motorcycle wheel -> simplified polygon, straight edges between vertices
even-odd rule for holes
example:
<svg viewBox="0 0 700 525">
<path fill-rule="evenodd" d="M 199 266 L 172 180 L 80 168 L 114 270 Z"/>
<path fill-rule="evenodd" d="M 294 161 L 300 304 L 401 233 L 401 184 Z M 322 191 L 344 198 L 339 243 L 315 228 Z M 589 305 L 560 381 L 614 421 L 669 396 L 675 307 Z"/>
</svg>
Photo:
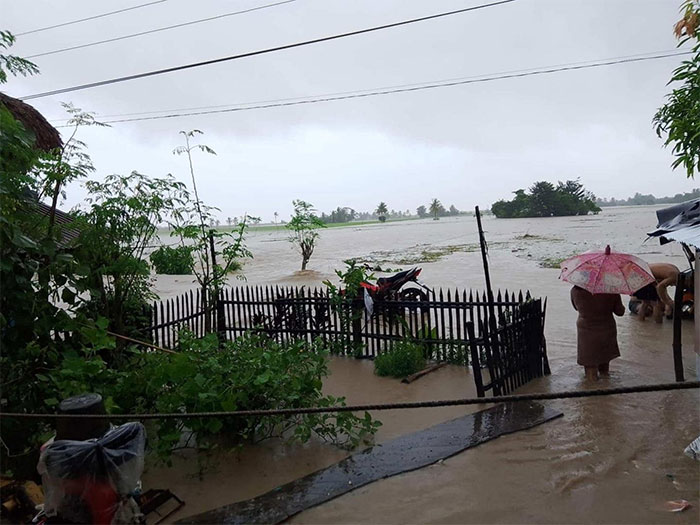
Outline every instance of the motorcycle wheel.
<svg viewBox="0 0 700 525">
<path fill-rule="evenodd" d="M 426 292 L 418 288 L 408 288 L 401 291 L 399 295 L 401 301 L 410 301 L 423 302 L 428 300 L 428 296 Z M 419 305 L 411 306 L 407 306 L 407 308 L 412 309 L 416 309 Z"/>
</svg>

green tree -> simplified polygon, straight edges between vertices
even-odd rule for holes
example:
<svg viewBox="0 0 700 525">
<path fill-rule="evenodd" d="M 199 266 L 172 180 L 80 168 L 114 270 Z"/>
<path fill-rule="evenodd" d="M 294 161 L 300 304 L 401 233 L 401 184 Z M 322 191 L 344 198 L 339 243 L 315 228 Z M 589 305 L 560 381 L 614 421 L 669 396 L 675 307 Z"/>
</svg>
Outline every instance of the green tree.
<svg viewBox="0 0 700 525">
<path fill-rule="evenodd" d="M 196 257 L 192 270 L 202 291 L 201 301 L 203 310 L 211 308 L 229 273 L 241 267 L 239 259 L 253 256 L 245 245 L 245 235 L 249 226 L 248 221 L 253 219 L 246 216 L 229 231 L 222 231 L 213 227 L 216 223 L 216 214 L 221 210 L 206 205 L 200 200 L 197 188 L 192 153 L 197 150 L 216 155 L 215 151 L 207 145 L 191 143 L 191 139 L 204 132 L 196 130 L 178 132 L 184 137 L 185 145 L 175 149 L 172 153 L 187 156 L 194 194 L 194 200 L 189 200 L 173 213 L 173 232 L 180 238 L 182 246 L 190 246 Z M 205 331 L 211 331 L 211 316 L 205 316 Z"/>
<path fill-rule="evenodd" d="M 172 213 L 188 202 L 189 196 L 183 184 L 178 182 L 171 176 L 161 179 L 148 177 L 137 172 L 126 175 L 108 175 L 103 182 L 88 181 L 84 184 L 89 194 L 85 200 L 90 208 L 78 214 L 77 223 L 81 231 L 75 257 L 91 270 L 86 278 L 91 294 L 91 305 L 97 314 L 110 319 L 109 329 L 119 334 L 137 336 L 143 335 L 132 332 L 134 315 L 138 315 L 149 301 L 156 298 L 151 289 L 149 265 L 143 254 L 156 236 L 158 225 L 171 218 Z M 125 346 L 121 340 L 119 347 Z"/>
<path fill-rule="evenodd" d="M 0 84 L 7 83 L 7 73 L 14 75 L 30 76 L 39 73 L 38 67 L 30 61 L 14 55 L 5 54 L 6 50 L 10 48 L 14 43 L 16 39 L 12 33 L 8 31 L 0 31 Z"/>
<path fill-rule="evenodd" d="M 677 86 L 667 97 L 667 102 L 654 114 L 653 121 L 658 136 L 664 139 L 664 146 L 672 146 L 672 153 L 676 158 L 672 164 L 673 169 L 682 165 L 685 169 L 688 178 L 693 178 L 700 166 L 700 33 L 698 29 L 700 22 L 700 2 L 696 0 L 685 0 L 682 4 L 683 18 L 676 24 L 674 31 L 680 46 L 689 41 L 694 42 L 691 50 L 692 56 L 675 69 L 669 83 Z"/>
<path fill-rule="evenodd" d="M 319 229 L 325 227 L 323 221 L 316 215 L 312 204 L 301 200 L 293 200 L 294 214 L 285 227 L 291 232 L 289 240 L 299 251 L 302 257 L 301 271 L 306 270 L 307 264 L 313 253 L 319 236 Z"/>
<path fill-rule="evenodd" d="M 427 216 L 428 216 L 427 210 L 425 206 L 421 205 L 416 210 L 418 217 L 423 218 Z"/>
<path fill-rule="evenodd" d="M 60 225 L 51 226 L 51 220 L 40 211 L 39 198 L 52 192 L 58 182 L 79 177 L 83 174 L 81 168 L 72 164 L 75 158 L 61 157 L 61 147 L 48 151 L 38 150 L 34 133 L 17 120 L 5 105 L 0 101 L 0 382 L 2 386 L 2 406 L 4 410 L 34 413 L 53 412 L 58 400 L 54 375 L 70 352 L 80 352 L 85 356 L 114 344 L 106 335 L 103 326 L 83 317 L 78 310 L 83 272 L 68 248 L 67 240 Z M 18 480 L 35 472 L 39 444 L 50 436 L 51 427 L 44 421 L 3 420 L 0 430 L 0 462 L 3 472 L 11 471 Z M 0 84 L 6 82 L 8 74 L 32 74 L 38 72 L 36 67 L 28 61 L 3 53 L 15 40 L 9 32 L 0 32 Z"/>
<path fill-rule="evenodd" d="M 433 216 L 433 220 L 438 220 L 444 209 L 442 205 L 438 199 L 434 198 L 431 202 L 429 206 L 429 210 L 432 216 Z"/>
<path fill-rule="evenodd" d="M 529 190 L 530 194 L 531 210 L 534 216 L 543 217 L 553 216 L 557 208 L 557 195 L 555 186 L 551 183 L 547 181 L 538 181 Z"/>
<path fill-rule="evenodd" d="M 535 217 L 565 216 L 572 215 L 584 215 L 590 213 L 598 213 L 600 209 L 595 202 L 595 196 L 586 190 L 578 180 L 568 180 L 555 185 L 546 181 L 538 181 L 530 188 L 529 193 L 522 189 L 516 190 L 514 198 L 509 201 L 501 200 L 494 203 L 491 207 L 492 213 L 500 218 Z"/>
<path fill-rule="evenodd" d="M 375 211 L 376 215 L 378 216 L 378 220 L 381 222 L 385 222 L 386 220 L 386 216 L 388 212 L 388 208 L 386 203 L 382 201 L 383 202 L 380 202 Z"/>
</svg>

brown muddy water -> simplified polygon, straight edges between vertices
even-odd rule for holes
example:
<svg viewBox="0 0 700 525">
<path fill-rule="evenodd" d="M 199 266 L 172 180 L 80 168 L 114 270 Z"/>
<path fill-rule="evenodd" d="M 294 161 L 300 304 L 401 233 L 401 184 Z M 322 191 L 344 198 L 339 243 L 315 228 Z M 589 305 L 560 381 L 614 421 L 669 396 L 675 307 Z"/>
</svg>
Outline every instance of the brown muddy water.
<svg viewBox="0 0 700 525">
<path fill-rule="evenodd" d="M 565 416 L 532 429 L 496 439 L 429 467 L 374 483 L 295 516 L 292 523 L 696 523 L 700 522 L 700 465 L 681 452 L 700 432 L 700 395 L 694 390 L 549 402 Z M 610 244 L 614 249 L 636 254 L 650 262 L 673 262 L 682 269 L 688 268 L 679 246 L 645 239 L 645 233 L 655 228 L 655 207 L 607 208 L 598 216 L 559 218 L 498 220 L 487 216 L 484 220 L 494 287 L 528 290 L 534 295 L 548 298 L 546 332 L 552 375 L 527 384 L 519 392 L 556 391 L 674 381 L 671 347 L 672 324 L 643 322 L 628 314 L 617 320 L 621 357 L 611 363 L 611 376 L 594 384 L 586 383 L 576 361 L 576 314 L 569 303 L 569 286 L 557 280 L 558 270 L 546 267 L 571 254 Z M 248 243 L 255 257 L 243 266 L 249 284 L 285 284 L 321 286 L 347 258 L 358 257 L 392 269 L 422 266 L 421 280 L 431 286 L 483 289 L 483 274 L 474 217 L 411 221 L 324 230 L 307 272 L 297 272 L 300 260 L 281 231 L 253 232 Z M 173 520 L 258 495 L 336 462 L 348 453 L 318 441 L 301 446 L 270 441 L 235 452 L 215 454 L 200 478 L 196 459 L 188 454 L 176 458 L 174 468 L 150 465 L 144 475 L 144 486 L 169 488 L 188 502 Z M 471 375 L 463 368 L 447 366 L 409 385 L 373 375 L 372 362 L 334 357 L 323 389 L 330 394 L 346 396 L 348 403 L 383 402 L 443 399 L 475 395 Z M 483 408 L 478 406 L 379 412 L 372 414 L 384 423 L 376 438 L 377 443 Z M 155 289 L 164 299 L 194 287 L 190 276 L 158 276 Z M 692 322 L 683 322 L 685 372 L 688 379 L 696 378 Z M 679 515 L 665 511 L 664 502 L 681 499 L 689 500 L 694 506 Z"/>
</svg>

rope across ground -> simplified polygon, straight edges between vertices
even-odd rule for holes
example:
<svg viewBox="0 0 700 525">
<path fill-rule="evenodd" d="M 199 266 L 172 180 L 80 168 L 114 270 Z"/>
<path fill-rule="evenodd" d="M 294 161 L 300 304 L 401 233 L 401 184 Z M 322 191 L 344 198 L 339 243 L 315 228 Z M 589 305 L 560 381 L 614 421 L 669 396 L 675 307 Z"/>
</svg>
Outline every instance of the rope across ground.
<svg viewBox="0 0 700 525">
<path fill-rule="evenodd" d="M 414 402 L 321 407 L 308 407 L 253 410 L 206 412 L 175 413 L 117 414 L 52 414 L 0 412 L 0 417 L 28 419 L 114 419 L 118 420 L 129 419 L 140 420 L 163 419 L 180 419 L 269 416 L 326 413 L 411 409 L 518 402 L 594 397 L 627 394 L 696 389 L 700 388 L 700 381 L 667 383 L 590 390 L 524 394 L 478 398 L 470 398 Z"/>
</svg>

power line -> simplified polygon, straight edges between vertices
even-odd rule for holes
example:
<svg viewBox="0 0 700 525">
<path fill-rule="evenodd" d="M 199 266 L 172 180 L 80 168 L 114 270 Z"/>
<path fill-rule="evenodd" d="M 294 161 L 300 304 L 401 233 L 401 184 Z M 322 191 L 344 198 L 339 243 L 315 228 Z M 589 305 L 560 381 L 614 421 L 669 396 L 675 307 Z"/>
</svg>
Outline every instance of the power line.
<svg viewBox="0 0 700 525">
<path fill-rule="evenodd" d="M 475 6 L 392 23 L 319 38 L 240 54 L 183 65 L 131 75 L 101 81 L 20 97 L 21 100 L 28 100 L 117 83 L 194 68 L 280 51 L 358 35 L 444 17 L 495 6 L 510 3 L 517 0 L 501 0 L 499 1 Z"/>
<path fill-rule="evenodd" d="M 545 68 L 515 71 L 484 76 L 445 80 L 431 83 L 412 84 L 401 86 L 394 86 L 369 90 L 329 94 L 305 99 L 284 99 L 244 104 L 224 109 L 215 109 L 200 111 L 178 112 L 169 114 L 109 120 L 102 121 L 107 124 L 153 120 L 226 113 L 309 104 L 370 97 L 448 87 L 516 78 L 592 68 L 628 63 L 654 60 L 691 54 L 691 50 L 680 52 L 663 52 L 649 56 L 643 56 L 635 55 L 594 62 L 578 63 L 559 66 L 549 66 Z M 214 108 L 223 106 L 213 106 Z"/>
<path fill-rule="evenodd" d="M 31 30 L 16 34 L 15 36 L 21 36 L 44 31 L 56 28 L 70 25 L 100 18 L 110 16 L 116 14 L 149 6 L 167 1 L 168 0 L 157 0 L 154 1 L 134 6 L 92 16 L 80 19 L 62 23 L 44 27 Z"/>
<path fill-rule="evenodd" d="M 131 34 L 69 47 L 27 56 L 25 58 L 29 59 L 61 53 L 65 52 L 94 46 L 118 41 L 155 33 L 196 24 L 260 10 L 294 2 L 297 0 L 285 0 L 274 3 L 243 10 L 236 11 L 210 17 L 158 28 Z"/>
<path fill-rule="evenodd" d="M 576 399 L 614 395 L 688 390 L 700 388 L 700 381 L 667 383 L 601 389 L 504 395 L 500 396 L 409 402 L 350 405 L 339 405 L 324 407 L 309 407 L 228 411 L 123 414 L 76 414 L 52 413 L 0 412 L 0 418 L 57 420 L 62 419 L 107 419 L 111 420 L 132 419 L 144 420 L 161 419 L 181 419 L 270 416 L 327 413 L 429 408 L 519 402 L 566 399 Z"/>
</svg>

